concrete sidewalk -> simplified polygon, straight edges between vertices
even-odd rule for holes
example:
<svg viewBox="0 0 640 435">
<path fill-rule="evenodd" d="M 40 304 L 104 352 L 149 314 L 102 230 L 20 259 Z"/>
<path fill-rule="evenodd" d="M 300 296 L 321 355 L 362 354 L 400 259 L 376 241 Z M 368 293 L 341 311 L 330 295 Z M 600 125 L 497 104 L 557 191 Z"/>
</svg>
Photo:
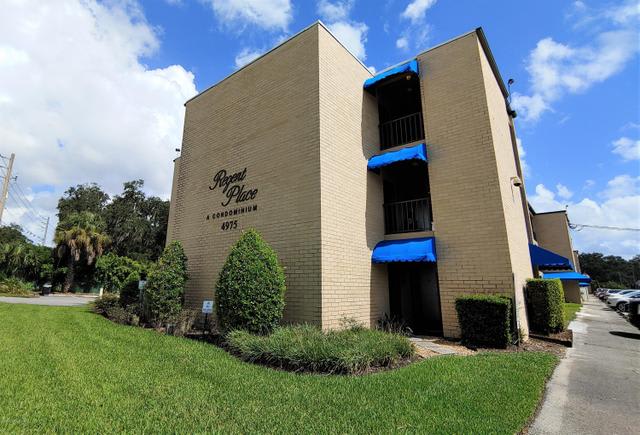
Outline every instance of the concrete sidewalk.
<svg viewBox="0 0 640 435">
<path fill-rule="evenodd" d="M 640 433 L 640 330 L 632 326 L 618 314 L 591 295 L 575 320 L 569 326 L 574 332 L 574 343 L 556 369 L 548 385 L 542 407 L 529 431 L 530 434 L 627 434 Z"/>
<path fill-rule="evenodd" d="M 24 304 L 56 306 L 79 306 L 84 305 L 96 299 L 97 295 L 62 295 L 54 294 L 56 295 L 43 296 L 35 298 L 9 297 L 0 297 L 0 303 Z"/>
</svg>

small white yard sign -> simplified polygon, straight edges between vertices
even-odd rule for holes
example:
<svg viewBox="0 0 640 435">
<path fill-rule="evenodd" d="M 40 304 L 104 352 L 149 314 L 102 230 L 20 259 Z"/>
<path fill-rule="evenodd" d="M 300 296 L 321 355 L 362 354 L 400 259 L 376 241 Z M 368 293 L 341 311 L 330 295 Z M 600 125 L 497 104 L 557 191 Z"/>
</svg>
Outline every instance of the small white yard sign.
<svg viewBox="0 0 640 435">
<path fill-rule="evenodd" d="M 204 301 L 203 302 L 202 309 L 202 313 L 205 314 L 212 314 L 213 310 L 213 301 L 211 300 L 206 300 Z"/>
</svg>

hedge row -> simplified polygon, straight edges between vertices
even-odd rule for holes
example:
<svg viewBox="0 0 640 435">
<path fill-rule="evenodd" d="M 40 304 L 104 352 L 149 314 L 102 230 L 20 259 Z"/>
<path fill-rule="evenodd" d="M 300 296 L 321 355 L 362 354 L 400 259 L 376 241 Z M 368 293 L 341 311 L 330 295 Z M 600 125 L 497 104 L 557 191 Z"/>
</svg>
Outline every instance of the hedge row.
<svg viewBox="0 0 640 435">
<path fill-rule="evenodd" d="M 461 337 L 464 344 L 476 346 L 506 348 L 511 342 L 511 301 L 509 297 L 479 294 L 460 297 L 456 301 L 456 309 L 461 330 Z"/>
<path fill-rule="evenodd" d="M 526 302 L 529 325 L 530 330 L 546 334 L 559 332 L 564 329 L 564 294 L 562 284 L 559 279 L 532 279 L 527 281 L 526 292 Z"/>
</svg>

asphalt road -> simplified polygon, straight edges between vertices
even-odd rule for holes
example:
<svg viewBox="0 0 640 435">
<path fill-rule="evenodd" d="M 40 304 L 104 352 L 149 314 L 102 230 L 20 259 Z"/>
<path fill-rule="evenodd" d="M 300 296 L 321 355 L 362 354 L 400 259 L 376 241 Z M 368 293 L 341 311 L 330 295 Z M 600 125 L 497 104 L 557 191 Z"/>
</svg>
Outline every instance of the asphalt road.
<svg viewBox="0 0 640 435">
<path fill-rule="evenodd" d="M 55 295 L 43 296 L 35 298 L 7 297 L 0 297 L 0 302 L 18 304 L 46 305 L 53 306 L 81 306 L 95 300 L 96 296 L 90 295 L 84 295 L 80 296 L 72 295 L 59 295 Z"/>
<path fill-rule="evenodd" d="M 640 331 L 595 297 L 590 295 L 590 301 L 586 302 L 578 316 L 569 326 L 574 332 L 574 343 L 556 369 L 548 385 L 542 407 L 529 431 L 532 434 L 640 434 Z"/>
</svg>

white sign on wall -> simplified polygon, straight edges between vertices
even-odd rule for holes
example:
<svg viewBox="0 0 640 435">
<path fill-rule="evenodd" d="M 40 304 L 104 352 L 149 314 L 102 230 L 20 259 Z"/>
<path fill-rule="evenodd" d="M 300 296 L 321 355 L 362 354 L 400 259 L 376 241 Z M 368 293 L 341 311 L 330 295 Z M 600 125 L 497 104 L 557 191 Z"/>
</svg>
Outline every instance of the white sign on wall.
<svg viewBox="0 0 640 435">
<path fill-rule="evenodd" d="M 213 310 L 213 301 L 211 300 L 206 300 L 204 301 L 203 302 L 202 309 L 202 313 L 205 314 L 212 314 Z"/>
</svg>

